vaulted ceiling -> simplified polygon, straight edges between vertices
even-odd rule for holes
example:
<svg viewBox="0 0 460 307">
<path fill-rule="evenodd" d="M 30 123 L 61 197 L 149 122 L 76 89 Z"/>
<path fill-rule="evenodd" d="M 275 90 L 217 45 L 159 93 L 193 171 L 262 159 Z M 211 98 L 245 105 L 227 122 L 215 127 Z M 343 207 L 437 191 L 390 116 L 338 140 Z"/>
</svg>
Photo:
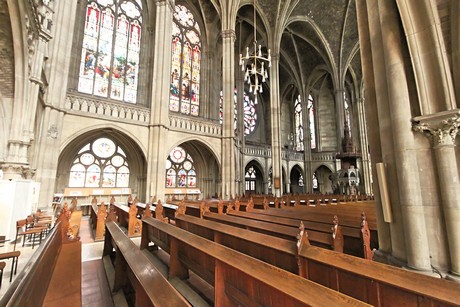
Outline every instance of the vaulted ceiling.
<svg viewBox="0 0 460 307">
<path fill-rule="evenodd" d="M 256 0 L 256 15 L 257 41 L 264 46 L 263 50 L 270 48 L 274 54 L 279 53 L 280 69 L 280 89 L 294 86 L 300 91 L 308 91 L 320 75 L 329 74 L 335 88 L 343 88 L 347 78 L 353 78 L 355 82 L 360 82 L 362 77 L 359 50 L 355 0 Z M 254 39 L 254 0 L 184 0 L 199 10 L 206 26 L 221 29 L 223 24 L 232 24 L 236 32 L 235 54 L 243 53 L 247 45 L 251 47 Z M 234 18 L 234 23 L 228 22 L 230 18 Z"/>
</svg>

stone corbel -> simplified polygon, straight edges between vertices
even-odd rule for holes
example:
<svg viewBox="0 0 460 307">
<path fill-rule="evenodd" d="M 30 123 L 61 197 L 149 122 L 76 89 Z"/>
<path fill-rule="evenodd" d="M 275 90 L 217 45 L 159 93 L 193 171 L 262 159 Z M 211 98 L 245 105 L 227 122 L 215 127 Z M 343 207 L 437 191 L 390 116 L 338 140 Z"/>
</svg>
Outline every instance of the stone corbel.
<svg viewBox="0 0 460 307">
<path fill-rule="evenodd" d="M 441 112 L 435 114 L 424 116 L 416 117 L 412 119 L 412 127 L 414 131 L 426 133 L 430 135 L 432 139 L 432 143 L 434 147 L 438 146 L 449 145 L 455 145 L 455 140 L 460 128 L 460 110 L 456 108 L 456 110 Z"/>
</svg>

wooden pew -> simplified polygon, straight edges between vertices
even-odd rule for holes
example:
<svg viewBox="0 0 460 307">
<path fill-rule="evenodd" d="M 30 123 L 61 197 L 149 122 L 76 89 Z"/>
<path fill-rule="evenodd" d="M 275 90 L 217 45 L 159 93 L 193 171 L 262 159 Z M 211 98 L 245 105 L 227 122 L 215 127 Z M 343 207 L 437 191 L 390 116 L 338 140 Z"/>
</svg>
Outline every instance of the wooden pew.
<svg viewBox="0 0 460 307">
<path fill-rule="evenodd" d="M 78 239 L 70 240 L 67 235 L 70 215 L 61 214 L 60 218 L 45 240 L 33 255 L 20 273 L 10 286 L 0 301 L 0 306 L 81 306 L 81 243 Z"/>
<path fill-rule="evenodd" d="M 346 237 L 344 239 L 344 252 L 355 256 L 368 259 L 372 259 L 373 255 L 372 248 L 378 248 L 378 237 L 376 229 L 373 231 L 369 229 L 368 224 L 364 221 L 362 215 L 356 216 L 352 218 L 348 217 L 343 218 L 344 214 L 340 214 L 339 218 L 343 233 Z M 331 224 L 330 223 L 332 215 L 328 215 L 324 213 L 307 212 L 301 209 L 295 210 L 273 209 L 264 210 L 254 209 L 251 213 L 284 218 L 292 219 L 299 222 L 302 221 L 306 224 L 311 222 Z M 366 232 L 366 236 L 362 235 Z"/>
<path fill-rule="evenodd" d="M 336 230 L 339 225 L 338 217 L 331 217 L 330 222 L 326 223 L 322 222 L 302 221 L 305 228 L 307 230 L 314 236 L 314 232 L 321 232 L 332 236 L 332 243 L 329 247 L 338 252 L 351 251 L 350 254 L 355 255 L 359 255 L 361 252 L 362 241 L 360 229 L 357 229 L 344 226 L 340 226 L 339 232 L 334 232 L 334 227 Z M 300 221 L 296 219 L 258 214 L 258 213 L 229 210 L 227 211 L 227 215 L 266 222 L 296 228 L 298 228 Z M 334 224 L 335 220 L 337 224 L 337 228 Z M 344 248 L 344 241 L 347 244 Z"/>
<path fill-rule="evenodd" d="M 350 305 L 359 306 L 363 303 L 321 286 L 295 275 L 211 241 L 205 239 L 179 228 L 152 218 L 143 219 L 143 231 L 141 243 L 141 248 L 147 248 L 151 241 L 170 255 L 170 267 L 169 271 L 170 277 L 187 278 L 189 269 L 214 286 L 215 292 L 214 306 L 346 306 Z"/>
<path fill-rule="evenodd" d="M 207 239 L 223 245 L 290 272 L 295 274 L 299 273 L 297 261 L 297 247 L 295 242 L 248 230 L 208 220 L 198 218 L 188 215 L 176 215 L 176 226 Z"/>
<path fill-rule="evenodd" d="M 123 232 L 113 221 L 106 222 L 106 233 L 104 245 L 103 256 L 107 256 L 114 257 L 115 273 L 115 281 L 113 291 L 117 291 L 124 287 L 129 280 L 135 292 L 135 306 L 191 306 L 180 294 L 157 270 L 146 256 Z"/>
<path fill-rule="evenodd" d="M 103 240 L 104 236 L 105 228 L 105 223 L 107 215 L 107 206 L 102 202 L 99 206 L 95 204 L 91 204 L 91 211 L 90 220 L 92 227 L 93 232 L 94 230 L 94 240 L 97 241 Z"/>
<path fill-rule="evenodd" d="M 135 201 L 129 206 L 114 203 L 114 207 L 117 218 L 118 224 L 122 227 L 127 228 L 128 236 L 131 237 L 140 236 L 142 232 L 142 225 L 141 220 L 137 218 L 138 213 L 138 209 Z"/>
<path fill-rule="evenodd" d="M 309 245 L 306 237 L 308 232 L 303 232 L 299 244 L 299 268 L 301 275 L 308 279 L 373 305 L 381 307 L 404 306 L 459 306 L 460 285 L 457 283 L 428 276 L 383 264 L 319 248 Z"/>
<path fill-rule="evenodd" d="M 210 212 L 203 213 L 203 218 L 217 222 L 218 222 L 236 227 L 242 228 L 265 234 L 295 242 L 297 241 L 298 229 L 293 227 L 266 222 L 228 215 L 217 214 Z M 325 248 L 331 248 L 333 241 L 332 234 L 318 231 L 309 231 L 310 239 L 314 245 Z"/>
</svg>

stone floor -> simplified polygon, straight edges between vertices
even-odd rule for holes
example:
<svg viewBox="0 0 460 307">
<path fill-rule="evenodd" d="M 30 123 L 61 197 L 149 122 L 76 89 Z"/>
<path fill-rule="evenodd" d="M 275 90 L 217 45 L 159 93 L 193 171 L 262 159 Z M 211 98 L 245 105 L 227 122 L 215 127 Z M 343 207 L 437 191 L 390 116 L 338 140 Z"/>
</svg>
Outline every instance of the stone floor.
<svg viewBox="0 0 460 307">
<path fill-rule="evenodd" d="M 82 243 L 82 306 L 114 306 L 112 299 L 110 290 L 102 261 L 103 241 L 99 242 L 93 242 L 88 215 L 82 218 L 80 229 L 80 236 Z M 12 282 L 9 281 L 11 269 L 12 260 L 6 260 L 7 265 L 4 269 L 0 291 L 0 298 L 5 294 L 10 285 L 20 273 L 36 250 L 38 249 L 36 244 L 33 250 L 31 242 L 26 242 L 24 247 L 22 247 L 22 241 L 19 241 L 15 249 L 21 252 L 19 259 L 17 270 L 17 274 L 13 276 Z M 13 251 L 13 242 L 8 242 L 0 246 L 0 253 Z"/>
</svg>

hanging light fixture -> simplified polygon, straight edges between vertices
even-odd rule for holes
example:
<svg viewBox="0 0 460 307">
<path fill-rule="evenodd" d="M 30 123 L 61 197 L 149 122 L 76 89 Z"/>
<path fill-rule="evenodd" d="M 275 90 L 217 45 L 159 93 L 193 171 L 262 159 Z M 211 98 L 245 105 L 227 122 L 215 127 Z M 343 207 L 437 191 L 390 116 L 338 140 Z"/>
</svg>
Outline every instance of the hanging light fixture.
<svg viewBox="0 0 460 307">
<path fill-rule="evenodd" d="M 249 54 L 249 47 L 246 48 L 246 54 L 244 57 L 240 53 L 240 62 L 241 68 L 244 73 L 244 81 L 248 83 L 249 87 L 249 92 L 254 93 L 255 98 L 257 93 L 263 93 L 262 83 L 266 82 L 268 78 L 268 68 L 271 67 L 271 60 L 270 49 L 268 49 L 268 57 L 263 57 L 261 49 L 261 45 L 257 45 L 257 34 L 256 11 L 256 0 L 254 0 L 254 39 L 253 46 L 254 44 L 254 49 L 253 53 Z M 264 66 L 267 61 L 268 63 L 267 67 Z M 259 78 L 262 78 L 260 83 Z"/>
</svg>

